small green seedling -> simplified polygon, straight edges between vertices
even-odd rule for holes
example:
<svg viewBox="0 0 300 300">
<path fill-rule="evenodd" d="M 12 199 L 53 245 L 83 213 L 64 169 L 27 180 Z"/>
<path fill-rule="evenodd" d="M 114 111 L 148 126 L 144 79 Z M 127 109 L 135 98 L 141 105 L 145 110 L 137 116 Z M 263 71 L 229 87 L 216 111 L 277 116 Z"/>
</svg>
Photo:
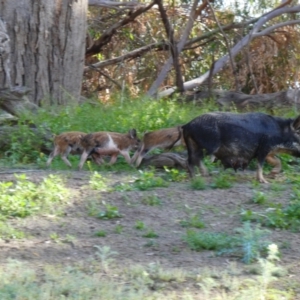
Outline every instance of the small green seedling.
<svg viewBox="0 0 300 300">
<path fill-rule="evenodd" d="M 113 206 L 109 204 L 106 204 L 105 206 L 105 210 L 100 212 L 97 217 L 100 219 L 108 220 L 109 219 L 120 218 L 121 216 L 121 215 L 118 210 L 118 208 L 117 206 Z"/>
<path fill-rule="evenodd" d="M 106 231 L 102 230 L 100 230 L 94 233 L 96 234 L 93 234 L 97 237 L 106 237 L 107 234 Z"/>
<path fill-rule="evenodd" d="M 147 238 L 158 238 L 159 237 L 157 233 L 156 233 L 151 229 L 149 230 L 147 230 L 149 231 L 142 236 L 142 237 Z"/>
<path fill-rule="evenodd" d="M 145 229 L 145 225 L 142 221 L 138 220 L 137 220 L 135 224 L 135 229 L 140 230 L 144 230 Z"/>
</svg>

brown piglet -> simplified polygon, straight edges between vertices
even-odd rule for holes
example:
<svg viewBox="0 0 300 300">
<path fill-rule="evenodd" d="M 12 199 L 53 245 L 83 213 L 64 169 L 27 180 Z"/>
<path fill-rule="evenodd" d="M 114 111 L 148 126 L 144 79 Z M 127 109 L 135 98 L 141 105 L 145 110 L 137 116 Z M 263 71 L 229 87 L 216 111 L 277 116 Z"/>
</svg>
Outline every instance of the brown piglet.
<svg viewBox="0 0 300 300">
<path fill-rule="evenodd" d="M 81 170 L 86 160 L 91 153 L 97 154 L 101 156 L 107 155 L 111 157 L 110 163 L 111 165 L 115 163 L 118 155 L 122 155 L 129 164 L 131 163 L 131 159 L 129 153 L 130 150 L 136 150 L 140 144 L 140 140 L 138 139 L 137 134 L 135 129 L 131 129 L 128 133 L 124 134 L 115 132 L 107 132 L 105 131 L 88 134 L 82 139 L 82 144 L 83 150 L 80 161 L 79 166 L 79 170 Z"/>
<path fill-rule="evenodd" d="M 132 162 L 138 167 L 141 163 L 146 154 L 153 149 L 158 148 L 169 150 L 175 146 L 184 145 L 184 141 L 182 133 L 180 126 L 177 127 L 167 128 L 154 131 L 145 133 L 141 144 L 138 150 L 137 150 L 132 158 Z"/>
</svg>

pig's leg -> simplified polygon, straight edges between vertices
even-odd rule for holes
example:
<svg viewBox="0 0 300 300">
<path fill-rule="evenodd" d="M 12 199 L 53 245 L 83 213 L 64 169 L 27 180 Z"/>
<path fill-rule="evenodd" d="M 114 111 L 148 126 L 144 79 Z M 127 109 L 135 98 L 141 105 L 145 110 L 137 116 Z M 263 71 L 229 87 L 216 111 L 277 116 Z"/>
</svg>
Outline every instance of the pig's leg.
<svg viewBox="0 0 300 300">
<path fill-rule="evenodd" d="M 104 160 L 102 157 L 102 156 L 97 153 L 95 153 L 95 152 L 91 154 L 91 156 L 93 160 L 97 165 L 100 165 L 106 162 Z"/>
<path fill-rule="evenodd" d="M 261 155 L 257 157 L 258 162 L 257 173 L 257 180 L 261 183 L 268 183 L 267 179 L 266 181 L 263 175 L 263 166 L 265 159 L 265 158 L 267 155 L 267 154 L 263 156 L 263 152 Z"/>
<path fill-rule="evenodd" d="M 141 163 L 142 161 L 145 156 L 151 149 L 145 149 L 145 145 L 144 144 L 139 152 L 139 154 L 135 164 L 137 168 Z"/>
<path fill-rule="evenodd" d="M 58 145 L 57 147 L 56 145 L 54 149 L 50 154 L 46 164 L 48 166 L 50 165 L 54 157 L 56 157 L 59 153 Z"/>
<path fill-rule="evenodd" d="M 84 164 L 88 157 L 90 152 L 89 152 L 86 150 L 84 150 L 81 156 L 80 162 L 78 167 L 79 169 L 80 170 L 81 170 Z"/>
<path fill-rule="evenodd" d="M 70 162 L 67 157 L 68 157 L 68 156 L 72 149 L 69 145 L 68 147 L 61 155 L 62 160 L 70 167 L 72 167 L 71 163 Z"/>
<path fill-rule="evenodd" d="M 267 157 L 266 158 L 267 163 L 268 163 L 273 166 L 275 167 L 271 170 L 271 173 L 275 175 L 275 174 L 279 174 L 281 170 L 281 162 L 279 158 L 275 156 L 275 153 L 269 153 Z"/>
<path fill-rule="evenodd" d="M 128 151 L 120 151 L 120 154 L 124 157 L 128 164 L 131 164 L 131 159 Z"/>
<path fill-rule="evenodd" d="M 202 175 L 205 176 L 208 174 L 207 170 L 203 162 L 204 155 L 203 151 L 190 137 L 188 140 L 188 165 L 188 169 L 190 177 L 193 177 L 194 175 L 194 167 L 199 167 Z"/>
<path fill-rule="evenodd" d="M 117 158 L 118 154 L 113 154 L 111 157 L 111 159 L 109 163 L 109 165 L 113 165 L 117 160 Z"/>
<path fill-rule="evenodd" d="M 144 144 L 142 144 L 140 148 L 139 146 L 139 149 L 137 149 L 132 158 L 131 161 L 132 164 L 138 159 L 141 154 L 141 152 L 142 152 L 144 148 Z"/>
</svg>

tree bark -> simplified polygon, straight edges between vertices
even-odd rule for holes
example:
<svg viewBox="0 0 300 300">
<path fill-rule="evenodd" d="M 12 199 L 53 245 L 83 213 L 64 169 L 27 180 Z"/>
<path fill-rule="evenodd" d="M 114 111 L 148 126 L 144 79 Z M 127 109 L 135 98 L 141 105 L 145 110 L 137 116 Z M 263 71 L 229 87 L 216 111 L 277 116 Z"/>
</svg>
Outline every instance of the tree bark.
<svg viewBox="0 0 300 300">
<path fill-rule="evenodd" d="M 37 105 L 44 103 L 52 105 L 57 105 L 65 104 L 69 101 L 78 101 L 80 96 L 84 62 L 86 30 L 87 0 L 11 0 L 7 1 L 0 1 L 0 17 L 6 24 L 7 32 L 10 38 L 11 55 L 10 56 L 12 86 L 24 86 L 30 89 L 28 97 L 31 102 Z M 5 86 L 2 85 L 4 73 L 0 71 L 0 88 Z"/>
</svg>

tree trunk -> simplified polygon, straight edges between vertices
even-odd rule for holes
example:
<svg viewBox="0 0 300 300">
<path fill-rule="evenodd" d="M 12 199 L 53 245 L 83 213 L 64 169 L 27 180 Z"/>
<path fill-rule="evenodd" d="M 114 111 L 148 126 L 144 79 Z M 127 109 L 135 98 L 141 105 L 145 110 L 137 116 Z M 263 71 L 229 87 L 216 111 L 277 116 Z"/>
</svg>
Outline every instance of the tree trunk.
<svg viewBox="0 0 300 300">
<path fill-rule="evenodd" d="M 77 102 L 80 96 L 84 63 L 86 28 L 87 0 L 11 0 L 7 1 L 0 1 L 0 17 L 6 24 L 7 32 L 10 38 L 10 64 L 11 80 L 12 86 L 25 86 L 31 90 L 27 96 L 31 102 L 37 105 L 44 103 L 52 105 L 57 104 L 66 104 L 69 100 Z M 5 73 L 0 71 L 0 88 L 5 86 Z"/>
</svg>

